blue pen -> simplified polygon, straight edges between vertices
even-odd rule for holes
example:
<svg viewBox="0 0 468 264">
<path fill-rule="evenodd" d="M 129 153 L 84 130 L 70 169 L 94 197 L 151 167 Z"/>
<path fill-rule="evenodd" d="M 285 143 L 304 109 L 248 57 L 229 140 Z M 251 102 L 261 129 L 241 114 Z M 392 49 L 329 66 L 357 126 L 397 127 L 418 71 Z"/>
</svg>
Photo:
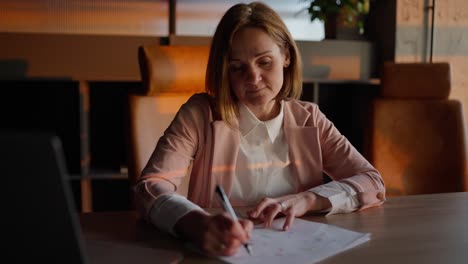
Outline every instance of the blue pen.
<svg viewBox="0 0 468 264">
<path fill-rule="evenodd" d="M 231 217 L 234 221 L 238 221 L 238 219 L 233 208 L 232 207 L 227 196 L 221 186 L 217 185 L 216 186 L 215 192 L 217 193 L 222 205 L 223 205 L 225 211 L 228 212 Z M 251 255 L 251 246 L 247 243 L 243 245 L 249 255 Z"/>
</svg>

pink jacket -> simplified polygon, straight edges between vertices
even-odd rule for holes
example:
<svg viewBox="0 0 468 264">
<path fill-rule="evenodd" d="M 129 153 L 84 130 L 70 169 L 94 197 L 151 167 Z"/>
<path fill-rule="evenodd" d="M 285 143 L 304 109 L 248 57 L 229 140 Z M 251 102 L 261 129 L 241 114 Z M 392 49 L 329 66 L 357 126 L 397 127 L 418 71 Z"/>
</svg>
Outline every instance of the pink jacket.
<svg viewBox="0 0 468 264">
<path fill-rule="evenodd" d="M 181 108 L 172 122 L 159 141 L 143 172 L 134 189 L 136 193 L 136 202 L 147 213 L 156 198 L 161 194 L 174 192 L 192 163 L 192 167 L 189 186 L 188 199 L 202 207 L 214 207 L 214 192 L 215 184 L 221 184 L 229 196 L 234 176 L 234 171 L 240 143 L 240 135 L 239 131 L 230 127 L 223 121 L 213 119 L 208 94 L 195 94 Z M 283 126 L 285 137 L 289 147 L 292 170 L 291 174 L 299 187 L 295 192 L 301 192 L 316 186 L 323 184 L 323 171 L 334 180 L 346 182 L 356 189 L 361 206 L 360 210 L 374 206 L 381 205 L 385 199 L 385 189 L 383 181 L 379 173 L 349 142 L 322 113 L 316 104 L 295 100 L 286 100 L 284 104 L 284 122 Z"/>
</svg>

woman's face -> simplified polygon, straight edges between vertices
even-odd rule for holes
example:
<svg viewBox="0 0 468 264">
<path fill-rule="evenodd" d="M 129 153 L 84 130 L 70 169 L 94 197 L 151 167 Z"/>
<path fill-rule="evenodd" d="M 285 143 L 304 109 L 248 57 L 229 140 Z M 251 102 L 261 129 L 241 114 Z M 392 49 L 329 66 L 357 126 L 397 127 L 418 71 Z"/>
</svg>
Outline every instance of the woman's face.
<svg viewBox="0 0 468 264">
<path fill-rule="evenodd" d="M 251 107 L 261 107 L 272 108 L 275 103 L 275 98 L 282 88 L 283 82 L 283 68 L 289 65 L 289 52 L 284 52 L 274 41 L 269 35 L 259 28 L 251 27 L 247 27 L 239 31 L 234 35 L 232 43 L 228 69 L 229 69 L 229 79 L 231 87 L 238 100 Z"/>
</svg>

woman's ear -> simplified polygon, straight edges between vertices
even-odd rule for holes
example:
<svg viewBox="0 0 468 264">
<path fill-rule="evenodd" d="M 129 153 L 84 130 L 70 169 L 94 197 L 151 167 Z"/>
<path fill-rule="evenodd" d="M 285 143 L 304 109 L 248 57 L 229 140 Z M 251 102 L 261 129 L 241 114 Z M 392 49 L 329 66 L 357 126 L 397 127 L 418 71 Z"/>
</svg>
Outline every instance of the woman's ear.
<svg viewBox="0 0 468 264">
<path fill-rule="evenodd" d="M 286 47 L 284 53 L 285 58 L 284 61 L 284 66 L 285 68 L 289 66 L 290 64 L 290 52 L 288 47 Z"/>
</svg>

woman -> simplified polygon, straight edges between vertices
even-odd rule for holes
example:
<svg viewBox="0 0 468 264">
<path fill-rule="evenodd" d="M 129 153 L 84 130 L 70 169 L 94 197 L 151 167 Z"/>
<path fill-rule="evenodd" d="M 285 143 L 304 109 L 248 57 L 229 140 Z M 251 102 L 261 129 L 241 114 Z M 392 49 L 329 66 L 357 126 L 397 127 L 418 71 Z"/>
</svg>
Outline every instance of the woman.
<svg viewBox="0 0 468 264">
<path fill-rule="evenodd" d="M 351 212 L 382 204 L 384 200 L 384 184 L 379 173 L 356 150 L 322 113 L 315 104 L 298 100 L 302 87 L 300 58 L 296 44 L 279 16 L 269 7 L 261 3 L 236 4 L 228 10 L 220 21 L 213 38 L 206 75 L 206 94 L 193 95 L 181 108 L 173 121 L 159 141 L 135 188 L 137 200 L 148 220 L 164 231 L 191 241 L 207 254 L 216 255 L 233 255 L 249 238 L 253 225 L 249 220 L 234 221 L 225 214 L 211 215 L 200 208 L 220 207 L 214 195 L 215 184 L 220 184 L 224 188 L 233 206 L 253 206 L 248 217 L 262 221 L 268 227 L 276 216 L 283 214 L 286 218 L 283 229 L 287 230 L 292 224 L 294 219 L 311 211 L 334 213 Z M 174 192 L 191 165 L 188 200 Z M 327 173 L 334 181 L 323 185 L 323 172 Z"/>
</svg>

